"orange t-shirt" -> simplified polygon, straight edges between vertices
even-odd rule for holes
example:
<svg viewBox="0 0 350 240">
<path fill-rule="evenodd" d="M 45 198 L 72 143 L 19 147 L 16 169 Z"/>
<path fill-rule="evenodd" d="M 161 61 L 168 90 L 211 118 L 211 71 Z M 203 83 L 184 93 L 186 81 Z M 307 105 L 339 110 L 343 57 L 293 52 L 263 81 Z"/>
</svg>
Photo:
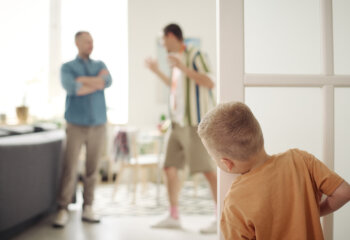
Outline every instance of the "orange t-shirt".
<svg viewBox="0 0 350 240">
<path fill-rule="evenodd" d="M 343 181 L 337 174 L 327 168 L 324 164 L 309 153 L 297 149 L 293 149 L 281 154 L 274 155 L 261 166 L 247 173 L 236 178 L 226 196 L 224 203 L 224 207 L 221 219 L 221 230 L 226 240 L 246 239 L 269 240 L 323 240 L 323 235 L 320 220 L 320 202 L 322 194 L 331 195 Z"/>
</svg>

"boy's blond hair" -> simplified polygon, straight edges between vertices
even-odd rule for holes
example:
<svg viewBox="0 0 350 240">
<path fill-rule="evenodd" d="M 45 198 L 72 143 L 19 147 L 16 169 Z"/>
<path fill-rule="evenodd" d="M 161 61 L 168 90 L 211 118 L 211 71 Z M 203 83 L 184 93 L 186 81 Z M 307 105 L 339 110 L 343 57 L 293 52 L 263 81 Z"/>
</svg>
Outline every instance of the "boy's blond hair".
<svg viewBox="0 0 350 240">
<path fill-rule="evenodd" d="M 198 127 L 198 134 L 212 153 L 215 154 L 215 158 L 220 158 L 225 157 L 237 160 L 247 160 L 252 155 L 256 153 L 262 149 L 264 145 L 264 140 L 260 125 L 247 105 L 239 102 L 230 102 L 228 103 L 220 104 L 205 115 Z"/>
</svg>

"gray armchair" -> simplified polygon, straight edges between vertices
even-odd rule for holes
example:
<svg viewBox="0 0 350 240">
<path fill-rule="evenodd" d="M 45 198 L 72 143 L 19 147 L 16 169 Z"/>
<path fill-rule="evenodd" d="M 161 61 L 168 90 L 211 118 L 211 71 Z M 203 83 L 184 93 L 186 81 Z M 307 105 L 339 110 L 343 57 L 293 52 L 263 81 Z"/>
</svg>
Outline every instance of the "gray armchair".
<svg viewBox="0 0 350 240">
<path fill-rule="evenodd" d="M 62 156 L 62 147 L 65 136 L 64 131 L 60 130 L 51 131 L 14 136 L 4 137 L 0 138 L 0 236 L 11 229 L 38 216 L 48 212 L 55 206 L 56 196 L 58 190 Z"/>
</svg>

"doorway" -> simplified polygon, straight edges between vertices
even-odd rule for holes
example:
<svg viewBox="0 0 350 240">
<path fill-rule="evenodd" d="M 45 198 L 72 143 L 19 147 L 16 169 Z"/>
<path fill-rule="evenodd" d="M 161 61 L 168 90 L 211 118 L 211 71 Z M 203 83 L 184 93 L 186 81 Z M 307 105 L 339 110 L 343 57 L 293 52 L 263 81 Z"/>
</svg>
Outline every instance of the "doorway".
<svg viewBox="0 0 350 240">
<path fill-rule="evenodd" d="M 349 128 L 346 123 L 350 117 L 350 68 L 345 59 L 349 59 L 350 49 L 343 41 L 350 37 L 350 32 L 346 27 L 350 21 L 345 12 L 350 10 L 350 4 L 345 1 L 335 0 L 285 1 L 268 0 L 263 2 L 256 0 L 235 1 L 217 0 L 217 10 L 218 78 L 218 101 L 223 102 L 234 100 L 242 101 L 249 105 L 261 124 L 268 153 L 273 154 L 297 147 L 309 151 L 348 181 L 350 180 L 350 174 L 343 169 L 349 169 L 348 161 L 350 153 L 346 144 L 349 140 Z M 350 217 L 350 208 L 346 206 L 338 212 L 323 219 L 325 239 L 342 239 L 350 234 L 345 221 Z M 226 174 L 218 170 L 219 191 L 218 196 L 218 213 L 222 210 L 223 199 L 234 177 Z M 303 116 L 298 119 L 292 116 Z"/>
</svg>

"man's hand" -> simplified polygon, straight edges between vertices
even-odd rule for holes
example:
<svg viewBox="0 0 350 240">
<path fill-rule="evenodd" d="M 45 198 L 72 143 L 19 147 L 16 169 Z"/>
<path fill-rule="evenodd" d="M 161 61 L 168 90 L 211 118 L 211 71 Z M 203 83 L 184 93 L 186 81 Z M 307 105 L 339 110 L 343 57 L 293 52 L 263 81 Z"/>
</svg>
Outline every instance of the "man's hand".
<svg viewBox="0 0 350 240">
<path fill-rule="evenodd" d="M 169 64 L 170 62 L 171 67 L 176 67 L 183 71 L 184 71 L 185 67 L 185 66 L 178 57 L 173 55 L 169 55 L 168 58 Z"/>
<path fill-rule="evenodd" d="M 176 67 L 181 70 L 181 71 L 191 79 L 195 81 L 198 85 L 207 87 L 207 88 L 211 89 L 214 87 L 214 83 L 213 82 L 206 74 L 200 73 L 193 69 L 188 68 L 180 59 L 178 55 L 177 55 L 172 54 L 168 56 L 168 60 L 171 66 L 172 67 Z"/>
<path fill-rule="evenodd" d="M 103 78 L 103 76 L 109 75 L 109 71 L 106 69 L 102 69 L 98 74 L 96 77 L 90 76 L 81 76 L 76 78 L 76 81 L 81 83 L 83 84 L 82 86 L 83 90 L 79 91 L 78 95 L 86 95 L 87 92 L 88 94 L 98 90 L 103 90 L 105 86 L 105 81 Z"/>
<path fill-rule="evenodd" d="M 158 65 L 157 61 L 151 58 L 147 58 L 145 61 L 145 66 L 148 68 L 155 74 L 168 86 L 172 85 L 171 84 L 171 81 L 168 76 L 167 76 L 162 72 L 160 70 L 158 66 Z"/>
<path fill-rule="evenodd" d="M 151 71 L 155 73 L 159 72 L 159 69 L 158 64 L 156 60 L 151 58 L 147 58 L 145 61 L 145 66 L 151 70 Z"/>
<path fill-rule="evenodd" d="M 77 82 L 84 83 L 85 79 L 85 76 L 79 76 L 81 77 L 77 77 L 76 80 Z"/>
</svg>

